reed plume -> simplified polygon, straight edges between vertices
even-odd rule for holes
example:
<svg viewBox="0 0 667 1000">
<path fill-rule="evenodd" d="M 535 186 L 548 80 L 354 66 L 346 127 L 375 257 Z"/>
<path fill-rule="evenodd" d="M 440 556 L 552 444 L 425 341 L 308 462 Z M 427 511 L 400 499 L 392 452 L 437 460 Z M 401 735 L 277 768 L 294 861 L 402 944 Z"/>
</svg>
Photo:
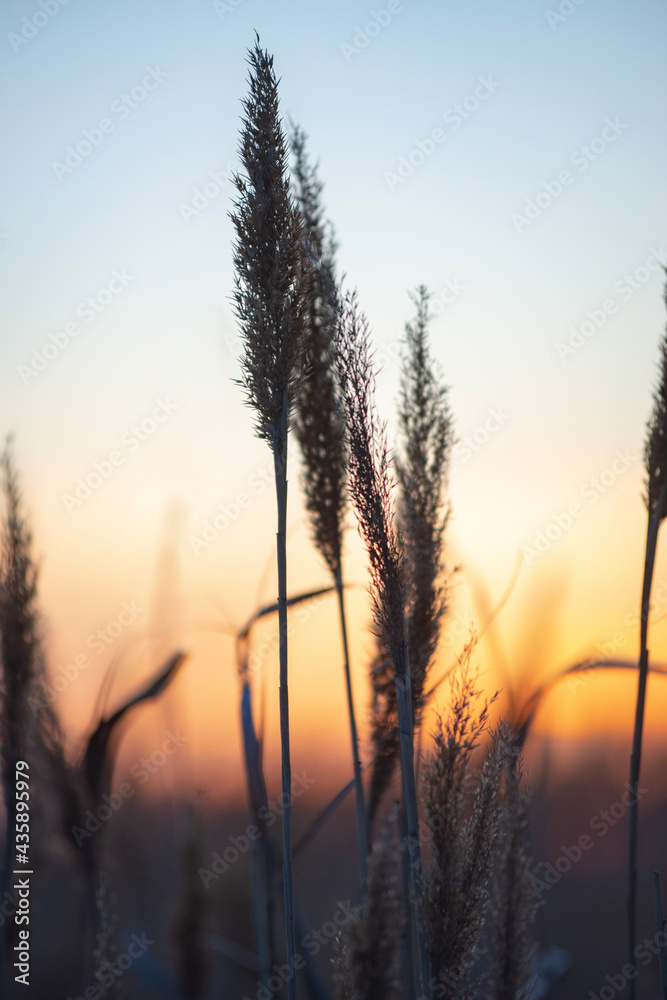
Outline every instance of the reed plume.
<svg viewBox="0 0 667 1000">
<path fill-rule="evenodd" d="M 288 431 L 289 415 L 303 377 L 303 347 L 310 274 L 301 214 L 291 198 L 287 176 L 287 147 L 279 115 L 278 86 L 271 56 L 260 48 L 258 36 L 247 57 L 250 65 L 249 96 L 243 101 L 244 113 L 239 154 L 246 175 L 234 177 L 239 194 L 232 217 L 237 235 L 234 251 L 235 277 L 234 305 L 244 344 L 241 381 L 248 402 L 255 411 L 256 434 L 271 445 L 274 460 L 277 506 L 277 560 L 279 596 L 280 721 L 282 764 L 282 788 L 285 804 L 282 814 L 283 848 L 283 887 L 288 968 L 293 971 L 288 981 L 289 1000 L 296 999 L 294 907 L 291 847 L 291 772 L 289 732 L 286 536 Z"/>
<path fill-rule="evenodd" d="M 305 376 L 297 399 L 295 431 L 304 459 L 303 488 L 314 542 L 336 584 L 341 632 L 355 787 L 355 801 L 361 884 L 365 884 L 369 838 L 360 761 L 358 732 L 351 679 L 342 569 L 342 542 L 346 509 L 347 461 L 345 437 L 333 367 L 333 347 L 336 329 L 337 293 L 334 265 L 335 242 L 330 224 L 326 222 L 321 202 L 322 185 L 316 167 L 308 161 L 305 132 L 297 126 L 292 129 L 291 142 L 295 160 L 294 173 L 296 198 L 302 214 L 312 262 L 306 320 L 306 331 L 304 355 Z"/>
<path fill-rule="evenodd" d="M 492 911 L 493 927 L 490 970 L 491 1000 L 525 1000 L 530 994 L 530 974 L 534 948 L 531 938 L 531 929 L 539 904 L 534 889 L 534 864 L 529 850 L 527 832 L 527 809 L 528 793 L 523 784 L 523 761 L 519 747 L 510 731 L 505 729 L 505 761 L 500 834 L 499 838 L 500 850 Z"/>
<path fill-rule="evenodd" d="M 398 851 L 386 832 L 373 847 L 368 866 L 368 894 L 363 906 L 355 914 L 338 938 L 334 977 L 338 1000 L 400 1000 L 398 976 L 398 943 L 401 921 L 401 903 L 397 870 Z"/>
<path fill-rule="evenodd" d="M 399 536 L 405 558 L 408 584 L 406 607 L 410 663 L 413 728 L 419 728 L 424 704 L 425 682 L 437 648 L 441 622 L 446 609 L 446 592 L 442 579 L 443 542 L 450 510 L 443 498 L 453 438 L 452 423 L 446 390 L 430 352 L 428 340 L 429 292 L 422 284 L 411 297 L 416 309 L 414 320 L 406 325 L 406 352 L 402 367 L 399 409 L 399 447 L 395 465 L 399 489 L 398 504 Z M 374 753 L 369 812 L 372 818 L 393 774 L 398 756 L 398 720 L 391 660 L 385 649 L 379 648 L 371 666 L 372 710 L 372 738 Z"/>
<path fill-rule="evenodd" d="M 385 426 L 379 423 L 374 401 L 375 378 L 369 350 L 369 331 L 365 317 L 360 313 L 355 295 L 348 294 L 342 303 L 337 334 L 336 368 L 340 389 L 341 403 L 345 413 L 349 458 L 349 494 L 358 516 L 360 531 L 365 542 L 370 564 L 373 615 L 377 635 L 385 645 L 394 661 L 407 668 L 405 653 L 406 634 L 405 619 L 406 574 L 393 516 L 389 452 Z"/>
<path fill-rule="evenodd" d="M 406 325 L 407 353 L 402 372 L 399 418 L 399 450 L 396 461 L 396 471 L 399 488 L 398 517 L 408 569 L 409 586 L 408 601 L 408 622 L 414 722 L 420 722 L 425 681 L 437 646 L 441 621 L 446 609 L 446 593 L 441 579 L 444 534 L 449 516 L 449 508 L 443 501 L 453 435 L 447 393 L 430 353 L 428 341 L 429 295 L 427 288 L 421 285 L 412 297 L 417 310 L 414 322 Z"/>
<path fill-rule="evenodd" d="M 653 411 L 648 423 L 645 450 L 645 501 L 647 509 L 647 532 L 641 600 L 640 649 L 637 696 L 630 765 L 629 843 L 627 913 L 627 953 L 629 962 L 634 962 L 636 941 L 637 851 L 638 825 L 638 796 L 647 682 L 649 668 L 648 629 L 652 583 L 656 557 L 659 528 L 667 513 L 667 331 L 663 336 L 660 347 L 659 380 L 653 396 Z M 635 979 L 629 981 L 630 1000 L 635 1000 Z M 663 296 L 667 306 L 667 287 Z"/>
<path fill-rule="evenodd" d="M 273 57 L 260 48 L 258 38 L 254 47 L 248 51 L 250 94 L 243 102 L 244 116 L 239 153 L 246 176 L 235 175 L 234 181 L 239 193 L 231 216 L 237 235 L 234 251 L 235 279 L 234 306 L 243 341 L 241 384 L 245 390 L 248 404 L 255 410 L 256 434 L 274 448 L 280 448 L 280 457 L 286 462 L 287 423 L 303 374 L 303 354 L 307 296 L 310 276 L 301 214 L 291 198 L 287 172 L 287 148 L 279 114 L 278 84 L 273 67 Z"/>
<path fill-rule="evenodd" d="M 322 188 L 316 168 L 308 162 L 305 133 L 295 126 L 290 137 L 295 159 L 294 173 L 296 198 L 301 213 L 312 264 L 305 318 L 304 363 L 305 374 L 296 401 L 294 428 L 304 459 L 303 486 L 306 508 L 309 514 L 314 543 L 335 580 L 340 575 L 342 543 L 346 497 L 346 459 L 344 431 L 339 409 L 332 366 L 336 319 L 336 284 L 334 272 L 334 243 L 324 218 L 320 195 Z"/>
<path fill-rule="evenodd" d="M 369 333 L 366 319 L 359 311 L 355 295 L 348 295 L 340 307 L 336 346 L 336 370 L 345 417 L 349 457 L 349 494 L 356 511 L 370 566 L 372 607 L 376 634 L 389 653 L 393 664 L 396 695 L 403 795 L 407 819 L 411 882 L 419 955 L 421 988 L 424 993 L 429 988 L 428 960 L 420 923 L 419 904 L 421 897 L 421 852 L 418 808 L 414 767 L 408 638 L 405 609 L 407 593 L 406 568 L 394 524 L 392 505 L 392 484 L 385 427 L 379 423 L 374 400 L 375 377 L 369 351 Z"/>
<path fill-rule="evenodd" d="M 424 927 L 433 977 L 438 997 L 461 998 L 470 995 L 471 980 L 480 948 L 486 908 L 489 899 L 501 828 L 500 791 L 504 774 L 508 736 L 503 726 L 494 730 L 474 789 L 473 756 L 489 728 L 489 703 L 482 702 L 470 672 L 471 641 L 459 660 L 459 670 L 453 675 L 451 707 L 445 722 L 439 716 L 434 737 L 434 746 L 424 762 L 423 799 L 430 853 L 425 869 L 425 888 L 422 906 Z"/>
<path fill-rule="evenodd" d="M 369 823 L 372 824 L 383 796 L 392 780 L 400 754 L 400 742 L 398 732 L 397 702 L 393 662 L 382 642 L 376 637 L 376 646 L 369 670 L 371 694 L 370 719 L 370 739 L 372 750 L 372 765 L 370 782 L 368 807 Z"/>
</svg>

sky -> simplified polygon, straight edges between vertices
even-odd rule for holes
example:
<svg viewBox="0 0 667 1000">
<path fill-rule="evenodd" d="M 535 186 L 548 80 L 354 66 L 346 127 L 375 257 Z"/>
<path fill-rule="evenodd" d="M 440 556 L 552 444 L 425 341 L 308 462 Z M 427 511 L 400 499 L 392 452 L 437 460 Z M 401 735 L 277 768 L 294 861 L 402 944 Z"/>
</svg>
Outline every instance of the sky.
<svg viewBox="0 0 667 1000">
<path fill-rule="evenodd" d="M 433 294 L 432 348 L 447 384 L 458 440 L 452 455 L 447 561 L 455 572 L 438 667 L 446 667 L 514 581 L 510 598 L 477 650 L 480 669 L 490 684 L 526 693 L 556 670 L 599 649 L 634 657 L 645 530 L 642 453 L 664 315 L 663 266 L 667 261 L 665 7 L 656 0 L 489 2 L 269 3 L 262 0 L 117 0 L 113 3 L 7 0 L 0 12 L 0 116 L 7 151 L 0 162 L 0 392 L 3 434 L 13 433 L 40 569 L 44 638 L 56 706 L 75 740 L 84 732 L 100 703 L 110 707 L 147 677 L 176 643 L 191 654 L 163 705 L 144 713 L 157 747 L 167 722 L 188 726 L 192 759 L 239 761 L 238 692 L 231 633 L 275 593 L 275 515 L 270 452 L 253 434 L 253 420 L 238 388 L 240 343 L 230 303 L 233 281 L 231 208 L 248 49 L 256 31 L 275 59 L 283 114 L 304 127 L 324 184 L 324 200 L 338 237 L 338 264 L 369 317 L 378 364 L 377 401 L 392 437 L 404 326 L 413 309 L 408 293 L 423 282 Z M 293 623 L 292 705 L 297 758 L 314 746 L 324 762 L 345 753 L 344 701 L 334 603 L 324 599 Z M 629 733 L 634 681 L 601 676 L 557 689 L 537 724 L 571 739 L 585 732 Z M 356 691 L 363 720 L 367 712 L 366 664 L 372 648 L 362 547 L 351 517 L 346 552 Z M 309 542 L 294 445 L 290 469 L 289 587 L 292 594 L 327 584 L 326 575 Z M 277 746 L 275 622 L 256 632 L 258 672 L 267 688 L 267 740 Z M 667 660 L 667 636 L 659 621 L 667 603 L 667 554 L 658 559 L 652 653 Z M 650 687 L 649 731 L 656 731 L 665 699 L 659 680 Z M 149 738 L 135 727 L 128 744 L 138 749 Z"/>
</svg>

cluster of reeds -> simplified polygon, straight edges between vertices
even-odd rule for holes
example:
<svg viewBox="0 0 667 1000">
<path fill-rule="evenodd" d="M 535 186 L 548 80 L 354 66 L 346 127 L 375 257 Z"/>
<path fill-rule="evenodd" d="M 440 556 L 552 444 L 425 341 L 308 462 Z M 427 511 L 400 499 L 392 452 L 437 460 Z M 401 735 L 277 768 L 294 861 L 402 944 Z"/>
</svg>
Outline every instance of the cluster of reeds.
<svg viewBox="0 0 667 1000">
<path fill-rule="evenodd" d="M 420 286 L 412 297 L 416 308 L 414 321 L 406 324 L 406 351 L 402 371 L 399 410 L 399 451 L 395 463 L 398 491 L 397 517 L 398 536 L 407 569 L 406 626 L 410 657 L 412 728 L 419 731 L 425 700 L 425 683 L 436 652 L 441 621 L 446 610 L 446 591 L 443 576 L 444 534 L 449 513 L 444 494 L 453 434 L 446 389 L 432 360 L 428 343 L 429 293 L 425 286 Z M 390 781 L 398 758 L 398 724 L 396 691 L 391 658 L 381 640 L 371 667 L 373 760 L 369 805 L 371 820 Z"/>
<path fill-rule="evenodd" d="M 472 997 L 515 998 L 526 996 L 532 952 L 530 932 L 537 906 L 526 828 L 526 790 L 522 783 L 523 765 L 513 732 L 502 720 L 491 727 L 488 702 L 482 702 L 470 669 L 471 643 L 461 656 L 458 670 L 452 676 L 449 715 L 437 718 L 432 749 L 426 754 L 423 766 L 422 792 L 425 857 L 423 894 L 419 905 L 430 974 L 421 996 L 456 998 Z M 416 997 L 409 964 L 399 941 L 400 913 L 405 911 L 405 885 L 400 889 L 400 849 L 385 836 L 376 844 L 375 878 L 369 876 L 369 897 L 354 923 L 342 936 L 337 957 L 340 1000 L 367 1000 L 384 995 Z"/>
<path fill-rule="evenodd" d="M 303 219 L 291 195 L 287 167 L 288 147 L 279 116 L 277 81 L 271 56 L 257 44 L 248 52 L 251 70 L 239 154 L 245 173 L 235 178 L 239 194 L 232 218 L 238 235 L 233 256 L 236 270 L 235 307 L 243 339 L 242 379 L 248 401 L 255 413 L 257 435 L 271 445 L 274 461 L 277 504 L 277 550 L 280 677 L 280 724 L 282 759 L 282 788 L 286 803 L 282 813 L 283 845 L 283 888 L 288 968 L 294 971 L 296 952 L 294 922 L 291 823 L 291 772 L 288 679 L 287 570 L 286 546 L 288 426 L 298 390 L 303 381 L 304 335 L 310 286 L 310 267 Z M 296 986 L 293 974 L 287 982 L 290 1000 L 296 997 Z"/>
<path fill-rule="evenodd" d="M 493 701 L 482 700 L 471 663 L 476 640 L 470 639 L 451 674 L 450 709 L 436 720 L 429 747 L 421 749 L 429 699 L 438 685 L 430 679 L 449 598 L 445 542 L 449 511 L 447 485 L 453 430 L 447 388 L 430 350 L 428 289 L 420 285 L 412 297 L 416 314 L 406 326 L 395 453 L 377 409 L 370 329 L 355 292 L 344 292 L 336 273 L 334 231 L 325 216 L 318 170 L 309 160 L 305 132 L 293 125 L 289 139 L 283 129 L 273 59 L 257 40 L 248 53 L 250 75 L 243 116 L 234 209 L 235 310 L 244 345 L 239 382 L 254 413 L 256 434 L 272 448 L 277 512 L 277 602 L 259 610 L 236 635 L 246 787 L 251 819 L 257 834 L 251 852 L 251 896 L 255 952 L 249 964 L 269 992 L 275 960 L 286 959 L 288 998 L 296 1000 L 300 958 L 310 996 L 327 998 L 331 989 L 316 962 L 297 954 L 296 943 L 308 926 L 294 888 L 292 860 L 354 788 L 359 876 L 357 907 L 338 939 L 332 981 L 340 1000 L 521 999 L 527 995 L 533 953 L 531 930 L 537 908 L 527 830 L 527 801 L 522 748 L 544 685 L 529 701 L 515 728 L 491 718 Z M 68 760 L 57 717 L 39 694 L 44 677 L 30 532 L 9 445 L 0 460 L 5 505 L 0 566 L 0 729 L 3 795 L 7 813 L 2 887 L 6 892 L 16 837 L 15 764 L 28 757 L 41 761 L 57 796 L 60 829 L 70 832 L 109 789 L 122 725 L 134 707 L 161 694 L 185 659 L 178 651 L 136 695 L 97 722 L 78 761 Z M 327 592 L 337 597 L 353 778 L 293 845 L 289 702 L 288 615 L 290 606 Z M 648 614 L 659 527 L 667 514 L 667 335 L 661 344 L 661 370 L 646 447 L 648 529 L 643 587 L 637 705 L 630 773 L 630 791 L 638 788 L 648 671 Z M 278 613 L 282 811 L 282 848 L 273 843 L 265 819 L 268 799 L 263 764 L 263 726 L 256 721 L 248 660 L 252 628 L 259 619 Z M 344 532 L 352 508 L 367 554 L 376 654 L 370 667 L 371 715 L 366 784 L 352 682 L 345 603 Z M 184 838 L 182 896 L 175 924 L 181 994 L 195 1000 L 205 994 L 205 902 L 197 871 L 201 855 L 199 813 L 192 809 Z M 287 578 L 287 461 L 290 428 L 294 430 L 302 456 L 302 486 L 313 542 L 330 575 L 330 587 L 289 597 Z M 87 983 L 117 952 L 113 909 L 100 839 L 84 841 L 77 855 L 85 890 L 83 981 Z M 632 962 L 636 939 L 637 796 L 631 794 L 628 903 L 628 953 Z M 275 899 L 284 899 L 284 950 L 278 941 Z M 401 772 L 397 800 L 380 815 L 397 771 Z M 7 961 L 5 920 L 0 926 L 0 963 Z"/>
<path fill-rule="evenodd" d="M 304 351 L 304 379 L 297 401 L 295 431 L 303 457 L 303 489 L 306 508 L 310 516 L 313 540 L 333 579 L 337 593 L 355 785 L 355 800 L 361 883 L 365 882 L 369 835 L 361 768 L 358 732 L 351 677 L 342 563 L 343 533 L 347 499 L 347 453 L 345 433 L 333 363 L 339 305 L 334 256 L 336 247 L 331 224 L 326 220 L 321 201 L 322 184 L 315 167 L 309 162 L 304 131 L 297 126 L 292 129 L 291 142 L 294 158 L 293 173 L 296 199 L 303 218 L 311 262 Z"/>
<path fill-rule="evenodd" d="M 423 848 L 414 734 L 421 730 L 428 673 L 435 655 L 447 598 L 442 555 L 448 511 L 444 496 L 453 429 L 445 387 L 430 355 L 428 290 L 421 286 L 414 297 L 417 317 L 408 325 L 399 410 L 400 452 L 395 468 L 399 487 L 397 503 L 386 429 L 374 406 L 375 377 L 367 323 L 354 293 L 344 293 L 336 280 L 332 231 L 323 214 L 319 175 L 307 158 L 305 133 L 295 126 L 291 133 L 294 162 L 291 192 L 272 59 L 257 41 L 250 51 L 250 96 L 246 99 L 240 150 L 244 173 L 236 179 L 239 194 L 232 217 L 236 228 L 236 312 L 244 340 L 243 381 L 259 435 L 270 443 L 276 457 L 281 717 L 284 795 L 291 805 L 287 679 L 287 599 L 284 535 L 288 418 L 294 410 L 294 429 L 303 455 L 303 487 L 314 543 L 327 567 L 338 595 L 351 738 L 363 906 L 342 942 L 337 980 L 343 997 L 430 995 L 452 964 L 447 950 L 475 940 L 491 890 L 490 860 L 503 854 L 494 844 L 501 829 L 517 872 L 527 864 L 517 796 L 501 793 L 501 782 L 511 787 L 507 730 L 493 736 L 491 756 L 483 766 L 471 821 L 450 801 L 447 781 L 440 772 L 452 752 L 457 779 L 468 783 L 471 755 L 488 721 L 484 711 L 473 726 L 468 715 L 472 689 L 464 679 L 447 740 L 440 729 L 433 758 L 426 764 L 425 810 L 430 844 L 428 894 L 423 892 Z M 366 808 L 349 662 L 342 567 L 343 528 L 349 498 L 367 551 L 378 662 L 372 672 L 373 709 L 371 799 Z M 241 648 L 244 734 L 249 795 L 254 816 L 264 788 Z M 385 832 L 371 849 L 370 822 L 400 761 L 401 799 L 397 814 L 400 845 Z M 283 889 L 288 969 L 293 967 L 295 908 L 292 878 L 290 808 L 283 813 Z M 500 917 L 505 941 L 520 940 L 509 925 L 516 917 L 523 933 L 531 914 L 508 901 Z M 263 913 L 254 912 L 259 950 L 270 951 L 272 938 Z M 270 878 L 258 879 L 257 908 L 263 909 L 271 895 Z M 458 885 L 445 894 L 450 864 L 462 864 Z M 448 810 L 452 823 L 446 838 L 434 830 Z M 510 836 L 510 822 L 501 822 L 500 798 L 518 833 Z M 296 997 L 296 975 L 289 975 L 288 996 Z M 413 974 L 413 932 L 419 976 Z M 394 864 L 403 857 L 402 883 Z M 455 861 L 456 845 L 467 858 Z M 518 963 L 517 983 L 526 971 Z M 468 908 L 460 913 L 462 891 Z"/>
<path fill-rule="evenodd" d="M 30 857 L 33 864 L 47 851 L 50 838 L 58 838 L 69 847 L 84 884 L 81 943 L 81 979 L 84 989 L 114 956 L 114 928 L 116 920 L 103 868 L 102 837 L 76 837 L 83 829 L 87 809 L 96 807 L 111 788 L 111 777 L 122 723 L 132 708 L 160 695 L 185 658 L 181 652 L 172 656 L 152 680 L 109 716 L 103 716 L 87 738 L 82 755 L 74 760 L 68 755 L 60 722 L 45 694 L 46 677 L 37 599 L 37 570 L 32 550 L 32 536 L 13 457 L 12 444 L 8 441 L 0 459 L 4 508 L 2 516 L 2 553 L 0 563 L 0 734 L 2 750 L 3 798 L 7 814 L 2 875 L 2 899 L 12 898 L 8 890 L 17 842 L 17 826 L 16 763 L 25 760 L 29 766 L 31 810 L 30 837 Z M 16 927 L 15 922 L 4 918 L 0 924 L 0 993 Z M 122 984 L 114 983 L 113 990 L 122 996 Z"/>
</svg>

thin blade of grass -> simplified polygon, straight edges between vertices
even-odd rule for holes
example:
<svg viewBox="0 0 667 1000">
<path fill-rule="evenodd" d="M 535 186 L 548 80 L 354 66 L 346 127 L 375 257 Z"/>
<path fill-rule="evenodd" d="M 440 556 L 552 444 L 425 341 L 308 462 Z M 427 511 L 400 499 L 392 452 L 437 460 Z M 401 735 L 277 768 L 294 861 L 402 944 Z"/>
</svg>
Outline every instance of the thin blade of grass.
<svg viewBox="0 0 667 1000">
<path fill-rule="evenodd" d="M 236 638 L 241 639 L 247 638 L 252 627 L 260 620 L 268 616 L 279 612 L 279 603 L 275 602 L 265 606 L 253 614 L 238 633 Z M 320 588 L 287 598 L 286 607 L 289 608 L 316 597 L 332 593 L 336 590 L 336 586 L 327 586 L 329 587 Z"/>
</svg>

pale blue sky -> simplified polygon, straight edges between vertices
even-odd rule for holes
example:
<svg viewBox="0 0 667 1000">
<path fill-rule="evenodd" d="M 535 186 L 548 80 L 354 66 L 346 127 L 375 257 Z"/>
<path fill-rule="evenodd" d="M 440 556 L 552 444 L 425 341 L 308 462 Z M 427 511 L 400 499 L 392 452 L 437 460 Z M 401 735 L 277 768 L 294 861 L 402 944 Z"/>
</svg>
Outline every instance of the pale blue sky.
<svg viewBox="0 0 667 1000">
<path fill-rule="evenodd" d="M 399 376 L 395 348 L 411 309 L 406 291 L 425 281 L 438 296 L 449 282 L 463 289 L 433 323 L 434 350 L 446 373 L 460 437 L 476 431 L 499 404 L 510 414 L 504 426 L 468 461 L 456 463 L 452 481 L 456 542 L 501 588 L 519 548 L 611 461 L 617 448 L 641 447 L 658 343 L 664 324 L 660 270 L 642 273 L 631 297 L 614 285 L 667 244 L 665 6 L 657 1 L 586 0 L 553 25 L 547 15 L 556 2 L 404 2 L 362 50 L 345 49 L 387 4 L 244 1 L 216 7 L 210 0 L 72 0 L 49 17 L 58 2 L 7 0 L 0 11 L 0 116 L 6 151 L 0 164 L 0 391 L 3 433 L 13 428 L 44 563 L 45 602 L 74 629 L 86 603 L 70 609 L 61 584 L 87 591 L 70 568 L 89 569 L 108 605 L 130 596 L 119 583 L 131 559 L 147 588 L 167 502 L 183 501 L 191 533 L 220 503 L 235 496 L 267 459 L 235 384 L 234 324 L 227 300 L 233 286 L 229 186 L 187 224 L 179 209 L 217 172 L 235 161 L 241 101 L 246 89 L 245 53 L 256 29 L 276 60 L 283 109 L 306 129 L 325 184 L 325 201 L 340 240 L 339 264 L 359 290 L 381 354 L 390 359 L 379 381 L 379 403 L 389 416 Z M 632 539 L 642 536 L 639 462 L 605 501 L 608 521 L 590 520 L 563 542 L 575 593 L 591 585 L 575 556 L 588 544 L 592 559 L 609 548 L 609 531 L 630 515 Z M 179 409 L 76 515 L 65 511 L 61 495 L 115 447 L 129 427 L 168 395 Z M 115 270 L 132 279 L 91 324 L 78 317 L 81 333 L 27 384 L 17 370 L 76 316 L 80 302 L 106 288 Z M 259 535 L 263 553 L 273 543 L 273 511 L 268 501 L 240 519 L 237 541 L 223 543 L 203 576 L 212 578 Z M 562 360 L 555 347 L 610 297 L 618 309 L 583 347 Z M 114 127 L 72 173 L 58 179 L 53 164 L 106 117 Z M 568 168 L 573 181 L 520 233 L 511 219 Z M 393 191 L 386 177 L 439 127 L 447 138 Z M 144 101 L 121 118 L 117 104 L 151 69 L 166 75 Z M 493 92 L 456 128 L 446 113 L 475 93 L 481 79 L 494 80 Z M 25 29 L 25 17 L 41 26 L 25 45 L 9 38 Z M 584 169 L 579 148 L 606 134 Z M 189 570 L 196 589 L 201 563 L 195 560 Z"/>
</svg>

